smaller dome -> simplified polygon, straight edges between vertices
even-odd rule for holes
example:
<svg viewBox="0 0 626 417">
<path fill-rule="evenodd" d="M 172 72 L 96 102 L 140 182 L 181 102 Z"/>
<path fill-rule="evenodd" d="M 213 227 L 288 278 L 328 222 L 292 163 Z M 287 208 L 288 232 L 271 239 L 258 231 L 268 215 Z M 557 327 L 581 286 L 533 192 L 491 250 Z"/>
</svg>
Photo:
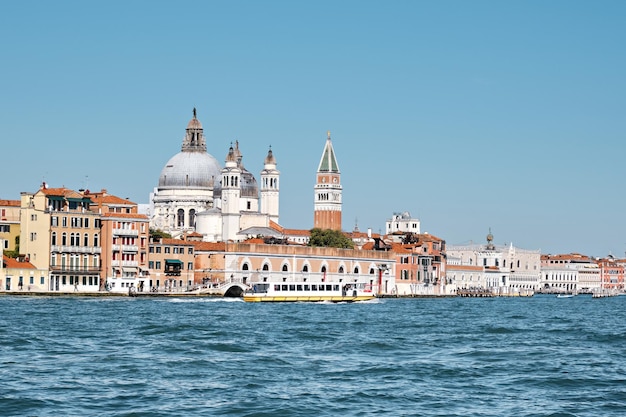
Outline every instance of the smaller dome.
<svg viewBox="0 0 626 417">
<path fill-rule="evenodd" d="M 194 116 L 195 117 L 191 119 L 187 126 L 187 129 L 201 129 L 203 128 L 201 122 Z"/>
<path fill-rule="evenodd" d="M 264 162 L 265 165 L 276 165 L 276 161 L 272 151 L 271 148 L 270 148 Z"/>
<path fill-rule="evenodd" d="M 258 189 L 257 182 L 253 174 L 248 171 L 244 168 L 241 174 L 241 197 L 258 198 Z"/>
</svg>

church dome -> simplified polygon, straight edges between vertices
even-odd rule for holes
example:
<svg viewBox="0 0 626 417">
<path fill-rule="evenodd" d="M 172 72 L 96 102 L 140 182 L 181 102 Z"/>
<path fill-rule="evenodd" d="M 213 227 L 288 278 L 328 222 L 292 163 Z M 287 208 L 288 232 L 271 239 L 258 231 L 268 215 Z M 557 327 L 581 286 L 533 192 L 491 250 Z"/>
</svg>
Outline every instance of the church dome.
<svg viewBox="0 0 626 417">
<path fill-rule="evenodd" d="M 241 197 L 258 198 L 258 189 L 257 182 L 253 174 L 248 171 L 244 168 L 241 174 Z"/>
<path fill-rule="evenodd" d="M 158 188 L 162 189 L 186 189 L 220 187 L 221 167 L 216 158 L 206 152 L 206 141 L 203 132 L 202 124 L 197 118 L 196 108 L 193 108 L 193 117 L 188 124 L 186 129 L 186 133 L 182 143 L 181 152 L 173 156 L 167 163 L 161 172 Z"/>
<path fill-rule="evenodd" d="M 221 175 L 221 167 L 216 158 L 205 152 L 179 152 L 169 160 L 161 172 L 159 180 L 159 188 L 168 188 L 177 189 L 218 187 Z"/>
</svg>

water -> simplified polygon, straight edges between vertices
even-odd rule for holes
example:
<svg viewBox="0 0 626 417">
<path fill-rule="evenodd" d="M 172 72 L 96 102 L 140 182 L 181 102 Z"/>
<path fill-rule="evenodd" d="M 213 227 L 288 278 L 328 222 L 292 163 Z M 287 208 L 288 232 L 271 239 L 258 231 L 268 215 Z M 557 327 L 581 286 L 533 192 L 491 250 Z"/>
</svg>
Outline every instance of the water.
<svg viewBox="0 0 626 417">
<path fill-rule="evenodd" d="M 260 304 L 224 299 L 2 297 L 0 303 L 0 416 L 371 416 L 626 416 L 626 296 L 592 300 L 588 295 L 563 300 L 552 297 L 472 299 L 468 298 L 428 299 L 387 299 L 355 304 Z"/>
</svg>

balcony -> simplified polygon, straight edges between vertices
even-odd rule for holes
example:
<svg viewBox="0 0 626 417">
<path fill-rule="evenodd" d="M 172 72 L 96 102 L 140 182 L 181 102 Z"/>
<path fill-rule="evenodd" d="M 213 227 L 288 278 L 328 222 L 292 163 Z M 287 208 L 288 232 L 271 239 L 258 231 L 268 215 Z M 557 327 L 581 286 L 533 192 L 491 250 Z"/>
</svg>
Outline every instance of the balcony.
<svg viewBox="0 0 626 417">
<path fill-rule="evenodd" d="M 138 267 L 140 262 L 136 261 L 132 261 L 126 260 L 122 261 L 118 260 L 112 260 L 111 262 L 111 266 L 118 267 Z"/>
<path fill-rule="evenodd" d="M 89 275 L 98 275 L 101 271 L 101 267 L 90 267 L 74 266 L 63 265 L 59 266 L 50 266 L 51 273 L 56 274 Z"/>
<path fill-rule="evenodd" d="M 83 246 L 67 246 L 51 245 L 51 253 L 71 253 L 94 254 L 101 254 L 101 247 Z"/>
<path fill-rule="evenodd" d="M 139 235 L 139 231 L 135 229 L 128 229 L 114 228 L 113 227 L 112 232 L 114 236 L 137 236 Z"/>
<path fill-rule="evenodd" d="M 111 245 L 112 250 L 115 251 L 119 251 L 133 253 L 137 253 L 139 249 L 137 245 L 122 245 L 114 244 L 116 245 Z"/>
</svg>

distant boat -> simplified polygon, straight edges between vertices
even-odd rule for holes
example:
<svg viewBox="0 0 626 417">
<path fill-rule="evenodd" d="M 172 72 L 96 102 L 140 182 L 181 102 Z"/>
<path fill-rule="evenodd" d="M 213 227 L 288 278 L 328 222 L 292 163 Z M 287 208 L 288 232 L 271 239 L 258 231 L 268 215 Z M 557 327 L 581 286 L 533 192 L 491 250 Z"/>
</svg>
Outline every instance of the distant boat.
<svg viewBox="0 0 626 417">
<path fill-rule="evenodd" d="M 556 297 L 559 298 L 571 298 L 575 296 L 575 294 L 557 294 Z"/>
</svg>

